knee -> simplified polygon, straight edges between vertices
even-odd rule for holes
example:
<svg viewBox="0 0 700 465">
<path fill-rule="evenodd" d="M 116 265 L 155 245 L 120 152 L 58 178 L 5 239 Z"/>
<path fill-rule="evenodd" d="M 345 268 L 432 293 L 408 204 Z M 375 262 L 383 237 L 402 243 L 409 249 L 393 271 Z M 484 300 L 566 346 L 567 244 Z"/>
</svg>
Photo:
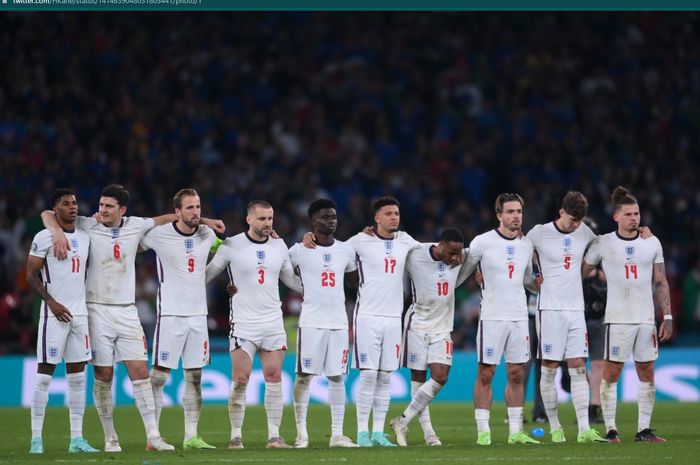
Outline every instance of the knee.
<svg viewBox="0 0 700 465">
<path fill-rule="evenodd" d="M 94 366 L 94 377 L 98 380 L 107 383 L 111 383 L 113 379 L 113 367 L 102 367 Z"/>
<path fill-rule="evenodd" d="M 201 384 L 202 376 L 202 374 L 201 369 L 193 369 L 189 370 L 184 370 L 184 377 L 185 381 L 190 382 L 197 385 Z"/>
<path fill-rule="evenodd" d="M 483 369 L 480 368 L 477 377 L 477 382 L 482 385 L 489 385 L 493 382 L 492 381 L 494 375 L 494 371 L 493 370 L 489 368 Z"/>
<path fill-rule="evenodd" d="M 522 367 L 510 367 L 508 370 L 508 382 L 512 384 L 523 384 L 524 375 Z"/>
<path fill-rule="evenodd" d="M 306 386 L 310 384 L 312 377 L 311 375 L 305 374 L 301 374 L 301 373 L 296 375 L 295 381 L 295 385 Z M 329 376 L 329 382 L 331 378 Z"/>
<path fill-rule="evenodd" d="M 431 374 L 431 379 L 438 383 L 442 385 L 446 384 L 448 377 L 448 372 L 446 371 L 437 371 L 432 373 Z"/>
</svg>

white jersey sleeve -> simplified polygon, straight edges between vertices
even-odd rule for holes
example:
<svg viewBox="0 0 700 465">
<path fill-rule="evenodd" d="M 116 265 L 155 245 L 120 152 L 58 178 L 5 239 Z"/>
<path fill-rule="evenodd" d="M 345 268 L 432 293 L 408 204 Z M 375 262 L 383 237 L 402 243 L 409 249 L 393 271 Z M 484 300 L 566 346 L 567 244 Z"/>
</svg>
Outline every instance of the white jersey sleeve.
<svg viewBox="0 0 700 465">
<path fill-rule="evenodd" d="M 90 257 L 90 266 L 87 271 L 87 303 L 122 305 L 127 305 L 135 303 L 135 258 L 138 251 L 139 243 L 146 233 L 154 227 L 154 222 L 152 218 L 130 217 L 124 217 L 118 227 L 111 228 L 99 223 L 93 218 L 79 217 L 78 226 L 85 229 L 91 238 Z"/>
<path fill-rule="evenodd" d="M 184 233 L 177 229 L 176 223 L 168 223 L 154 228 L 145 235 L 143 243 L 156 252 L 158 279 L 157 310 L 159 316 L 186 316 L 207 315 L 208 311 L 207 306 L 205 273 L 209 251 L 216 237 L 213 231 L 206 226 L 201 225 L 191 234 Z"/>
<path fill-rule="evenodd" d="M 36 234 L 33 240 L 30 255 L 38 257 L 45 261 L 41 271 L 42 279 L 47 291 L 55 300 L 63 305 L 75 316 L 87 315 L 87 310 L 85 298 L 85 276 L 90 246 L 90 239 L 87 233 L 77 228 L 72 232 L 64 232 L 71 246 L 67 259 L 59 260 L 54 256 L 51 233 L 45 229 Z M 44 302 L 42 308 L 45 316 L 52 315 Z"/>
<path fill-rule="evenodd" d="M 521 321 L 528 320 L 526 296 L 524 286 L 524 277 L 532 258 L 533 244 L 526 238 L 515 238 L 511 239 L 501 235 L 497 230 L 493 230 L 475 237 L 470 246 L 468 261 L 477 262 L 483 276 L 481 310 L 480 318 L 484 320 Z"/>
<path fill-rule="evenodd" d="M 454 313 L 454 292 L 462 266 L 451 267 L 433 256 L 432 251 L 435 244 L 422 244 L 422 248 L 413 250 L 408 256 L 407 270 L 411 279 L 412 299 L 412 304 L 407 314 L 406 327 L 411 330 L 430 333 L 445 333 L 453 331 Z"/>
<path fill-rule="evenodd" d="M 329 246 L 317 245 L 316 249 L 309 249 L 300 244 L 294 245 L 290 250 L 291 263 L 299 276 L 303 285 L 303 301 L 299 327 L 306 328 L 342 329 L 349 328 L 345 304 L 344 279 L 344 274 L 355 270 L 355 252 L 350 246 L 336 239 L 333 244 Z"/>
<path fill-rule="evenodd" d="M 546 310 L 584 311 L 584 303 L 582 285 L 581 268 L 584 254 L 589 244 L 596 238 L 588 226 L 582 224 L 573 232 L 567 233 L 559 229 L 554 221 L 543 225 L 537 225 L 527 234 L 527 238 L 533 243 L 535 260 L 544 279 L 539 292 L 538 309 Z"/>
<path fill-rule="evenodd" d="M 349 239 L 348 244 L 352 246 L 355 252 L 359 278 L 359 284 L 358 297 L 355 309 L 355 314 L 395 317 L 400 318 L 403 311 L 403 279 L 407 256 L 410 250 L 421 245 L 405 232 L 398 231 L 393 239 L 385 238 L 360 233 Z"/>
<path fill-rule="evenodd" d="M 644 240 L 639 237 L 632 239 L 626 239 L 613 232 L 600 237 L 586 256 L 586 262 L 592 264 L 601 263 L 607 282 L 607 297 L 605 319 L 605 323 L 636 324 L 655 324 L 653 295 L 653 264 L 663 263 L 663 252 L 659 240 L 655 237 Z"/>
</svg>

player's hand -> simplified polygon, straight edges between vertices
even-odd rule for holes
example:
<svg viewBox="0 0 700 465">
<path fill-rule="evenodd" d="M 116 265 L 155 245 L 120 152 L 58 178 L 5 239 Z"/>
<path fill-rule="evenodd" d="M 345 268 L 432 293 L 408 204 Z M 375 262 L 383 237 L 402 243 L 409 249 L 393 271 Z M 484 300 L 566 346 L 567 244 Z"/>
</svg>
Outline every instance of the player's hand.
<svg viewBox="0 0 700 465">
<path fill-rule="evenodd" d="M 270 234 L 271 238 L 275 239 L 279 239 L 281 238 L 277 232 L 273 229 Z"/>
<path fill-rule="evenodd" d="M 483 286 L 483 275 L 481 272 L 477 271 L 474 272 L 474 277 L 475 281 L 479 286 Z"/>
<path fill-rule="evenodd" d="M 541 287 L 541 286 L 544 281 L 543 275 L 539 274 L 535 277 L 535 286 L 539 291 Z"/>
<path fill-rule="evenodd" d="M 638 230 L 642 239 L 648 239 L 654 236 L 654 235 L 648 226 L 642 226 L 638 228 Z"/>
<path fill-rule="evenodd" d="M 671 338 L 673 333 L 673 329 L 672 320 L 663 320 L 660 327 L 659 332 L 659 342 L 668 342 Z"/>
<path fill-rule="evenodd" d="M 52 300 L 47 303 L 50 309 L 54 315 L 59 321 L 64 322 L 69 322 L 73 317 L 70 311 L 64 306 L 55 300 Z"/>
<path fill-rule="evenodd" d="M 316 239 L 315 235 L 311 232 L 308 232 L 304 234 L 303 239 L 303 244 L 306 248 L 315 249 L 316 247 Z"/>
<path fill-rule="evenodd" d="M 215 233 L 219 234 L 223 234 L 226 228 L 224 222 L 218 219 L 212 219 L 202 218 L 202 223 L 212 229 Z"/>
<path fill-rule="evenodd" d="M 102 215 L 98 212 L 96 212 L 91 216 L 100 224 L 104 224 L 104 220 Z"/>
<path fill-rule="evenodd" d="M 374 237 L 375 236 L 375 232 L 373 228 L 371 226 L 367 226 L 363 228 L 362 232 L 367 235 Z"/>
<path fill-rule="evenodd" d="M 237 288 L 233 282 L 229 282 L 226 287 L 226 291 L 228 296 L 231 297 L 237 293 Z"/>
<path fill-rule="evenodd" d="M 54 256 L 59 260 L 65 260 L 68 255 L 68 251 L 71 250 L 70 244 L 66 236 L 63 232 L 57 234 L 53 234 L 52 244 L 54 252 Z"/>
</svg>

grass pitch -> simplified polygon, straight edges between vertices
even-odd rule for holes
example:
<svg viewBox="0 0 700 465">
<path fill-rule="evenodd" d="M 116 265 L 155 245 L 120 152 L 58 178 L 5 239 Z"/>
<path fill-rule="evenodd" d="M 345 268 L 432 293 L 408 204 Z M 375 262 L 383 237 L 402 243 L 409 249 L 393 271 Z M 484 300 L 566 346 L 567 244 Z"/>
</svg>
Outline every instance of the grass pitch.
<svg viewBox="0 0 700 465">
<path fill-rule="evenodd" d="M 28 455 L 30 436 L 30 409 L 14 408 L 0 408 L 0 464 L 83 463 L 153 465 L 235 463 L 266 463 L 305 464 L 340 463 L 365 465 L 481 463 L 514 464 L 557 464 L 564 463 L 599 464 L 667 464 L 682 465 L 696 463 L 700 460 L 700 404 L 685 404 L 658 402 L 655 409 L 652 426 L 670 442 L 663 444 L 635 444 L 637 409 L 635 404 L 623 404 L 618 407 L 618 426 L 622 439 L 622 444 L 577 444 L 575 418 L 571 404 L 560 406 L 560 417 L 569 442 L 561 445 L 551 444 L 547 433 L 541 445 L 523 446 L 507 446 L 507 426 L 503 421 L 506 411 L 502 404 L 494 406 L 491 417 L 493 445 L 486 447 L 475 446 L 476 432 L 472 406 L 460 403 L 442 403 L 431 406 L 433 424 L 444 445 L 433 449 L 423 446 L 421 427 L 414 421 L 411 425 L 408 448 L 332 449 L 327 448 L 330 432 L 330 412 L 326 405 L 312 405 L 309 412 L 310 448 L 305 450 L 266 450 L 266 421 L 263 407 L 247 407 L 244 428 L 245 451 L 227 451 L 230 430 L 226 405 L 204 405 L 199 427 L 200 436 L 218 448 L 213 451 L 182 451 L 183 416 L 181 407 L 164 408 L 161 420 L 162 435 L 177 447 L 176 452 L 144 452 L 145 436 L 140 418 L 134 406 L 115 408 L 115 424 L 124 452 L 117 454 L 68 454 L 69 429 L 67 408 L 48 407 L 44 430 L 45 455 Z M 103 448 L 102 430 L 94 407 L 87 407 L 83 434 L 94 447 Z M 281 432 L 289 444 L 295 437 L 293 410 L 286 406 Z M 349 404 L 346 411 L 345 431 L 348 436 L 355 438 L 355 407 Z M 392 405 L 387 420 L 387 433 L 389 419 L 399 414 L 405 405 Z M 547 426 L 528 423 L 524 427 L 528 433 L 533 426 Z M 526 405 L 526 414 L 532 410 Z M 595 425 L 602 432 L 602 425 Z"/>
</svg>

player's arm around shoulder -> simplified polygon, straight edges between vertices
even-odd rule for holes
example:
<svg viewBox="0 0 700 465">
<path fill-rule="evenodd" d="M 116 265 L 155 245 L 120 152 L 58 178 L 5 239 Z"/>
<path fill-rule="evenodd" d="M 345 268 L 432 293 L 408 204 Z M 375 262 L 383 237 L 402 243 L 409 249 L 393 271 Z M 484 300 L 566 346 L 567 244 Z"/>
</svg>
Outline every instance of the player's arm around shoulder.
<svg viewBox="0 0 700 465">
<path fill-rule="evenodd" d="M 229 264 L 231 259 L 233 238 L 231 237 L 222 240 L 215 236 L 215 239 L 212 243 L 212 249 L 217 242 L 219 243 L 213 253 L 210 247 L 210 260 L 207 265 L 205 271 L 205 277 L 206 283 L 208 283 L 221 273 Z"/>
</svg>

